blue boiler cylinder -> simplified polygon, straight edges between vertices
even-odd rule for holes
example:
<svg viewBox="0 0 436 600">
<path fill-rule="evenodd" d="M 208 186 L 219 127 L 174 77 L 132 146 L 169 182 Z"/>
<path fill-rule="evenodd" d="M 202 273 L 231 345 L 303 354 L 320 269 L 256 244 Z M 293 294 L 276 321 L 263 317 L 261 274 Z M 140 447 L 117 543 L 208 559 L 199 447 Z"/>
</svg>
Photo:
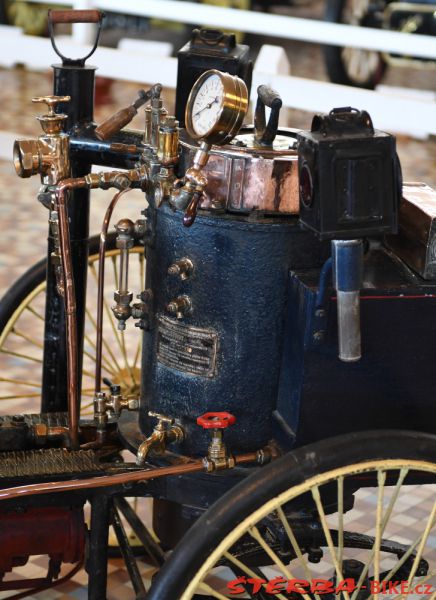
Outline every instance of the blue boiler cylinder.
<svg viewBox="0 0 436 600">
<path fill-rule="evenodd" d="M 194 225 L 188 229 L 183 226 L 181 213 L 164 204 L 158 208 L 148 207 L 147 219 L 151 230 L 147 247 L 147 266 L 146 287 L 150 292 L 149 328 L 144 333 L 140 422 L 142 431 L 148 435 L 156 421 L 147 416 L 150 410 L 175 418 L 185 428 L 186 438 L 178 450 L 187 455 L 204 455 L 211 435 L 196 424 L 197 417 L 209 411 L 227 411 L 235 415 L 237 423 L 225 431 L 225 439 L 232 452 L 256 450 L 270 441 L 272 431 L 272 413 L 276 406 L 283 342 L 288 276 L 290 270 L 317 267 L 325 258 L 325 247 L 315 241 L 312 235 L 302 230 L 295 216 L 265 217 L 255 213 L 247 215 L 200 213 Z M 193 268 L 181 273 L 177 266 L 191 264 Z"/>
</svg>

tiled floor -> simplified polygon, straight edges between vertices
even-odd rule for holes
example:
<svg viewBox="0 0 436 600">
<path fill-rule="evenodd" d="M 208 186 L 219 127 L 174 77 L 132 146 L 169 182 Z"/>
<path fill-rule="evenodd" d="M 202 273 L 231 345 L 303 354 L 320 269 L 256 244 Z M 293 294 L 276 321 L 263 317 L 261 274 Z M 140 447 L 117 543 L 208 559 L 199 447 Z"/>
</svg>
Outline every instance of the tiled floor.
<svg viewBox="0 0 436 600">
<path fill-rule="evenodd" d="M 44 256 L 47 225 L 47 215 L 45 210 L 36 200 L 35 196 L 38 186 L 38 179 L 20 180 L 15 176 L 11 162 L 0 161 L 0 296 L 10 287 L 16 278 L 38 259 Z M 22 136 L 36 136 L 39 132 L 39 126 L 33 117 L 38 111 L 30 101 L 33 96 L 50 93 L 50 73 L 32 73 L 19 68 L 12 70 L 0 70 L 0 88 L 2 92 L 2 109 L 0 113 L 0 130 L 15 132 Z M 436 188 L 436 139 L 421 141 L 401 137 L 398 141 L 399 152 L 406 180 L 424 181 Z M 419 523 L 420 515 L 428 514 L 429 503 L 433 500 L 434 490 L 420 491 L 410 491 L 403 501 L 403 509 L 393 519 L 393 533 L 399 541 Z M 293 74 L 305 76 L 309 73 L 321 79 L 325 79 L 320 51 L 318 47 L 288 42 L 287 49 L 292 61 Z M 129 599 L 135 597 L 121 560 L 110 560 L 108 600 Z M 28 597 L 41 599 L 86 599 L 86 575 L 82 570 L 69 582 L 52 590 Z M 111 88 L 112 102 L 97 107 L 95 116 L 97 123 L 120 107 L 128 104 L 135 97 L 138 86 L 114 82 Z M 432 90 L 431 77 L 420 72 L 396 69 L 390 72 L 386 83 L 397 85 L 412 85 Z M 373 522 L 366 519 L 367 510 L 374 507 L 374 496 L 364 491 L 360 499 L 359 510 L 354 513 L 347 525 L 369 533 L 373 527 Z M 100 192 L 93 195 L 91 227 L 94 234 L 98 232 L 110 194 Z M 114 222 L 122 215 L 137 220 L 143 202 L 142 198 L 137 195 L 134 201 L 131 196 L 114 217 Z M 38 556 L 16 572 L 23 577 L 33 577 L 42 575 L 45 561 Z M 310 122 L 310 115 L 300 112 L 288 111 L 289 124 L 295 127 L 307 127 Z M 321 11 L 321 3 L 304 5 L 293 12 L 300 16 L 314 16 Z M 7 395 L 14 386 L 2 381 L 0 396 Z M 151 574 L 151 568 L 146 564 L 140 563 L 141 572 L 147 580 Z M 14 361 L 10 360 L 7 369 L 8 376 L 14 373 Z M 133 125 L 142 128 L 141 119 L 139 115 Z M 433 536 L 428 544 L 435 550 L 436 542 Z M 167 105 L 171 111 L 172 98 L 170 93 Z M 258 45 L 271 40 L 255 40 Z M 8 594 L 0 594 L 1 599 Z"/>
</svg>

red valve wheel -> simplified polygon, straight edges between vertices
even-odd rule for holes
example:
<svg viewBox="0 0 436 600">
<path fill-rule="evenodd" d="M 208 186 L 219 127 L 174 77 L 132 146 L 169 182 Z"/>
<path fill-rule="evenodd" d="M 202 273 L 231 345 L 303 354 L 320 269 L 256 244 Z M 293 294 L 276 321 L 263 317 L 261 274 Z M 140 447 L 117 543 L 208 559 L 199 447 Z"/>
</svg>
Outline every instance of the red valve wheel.
<svg viewBox="0 0 436 600">
<path fill-rule="evenodd" d="M 236 422 L 236 417 L 228 412 L 209 412 L 204 414 L 197 418 L 197 424 L 206 429 L 223 429 L 228 427 Z"/>
</svg>

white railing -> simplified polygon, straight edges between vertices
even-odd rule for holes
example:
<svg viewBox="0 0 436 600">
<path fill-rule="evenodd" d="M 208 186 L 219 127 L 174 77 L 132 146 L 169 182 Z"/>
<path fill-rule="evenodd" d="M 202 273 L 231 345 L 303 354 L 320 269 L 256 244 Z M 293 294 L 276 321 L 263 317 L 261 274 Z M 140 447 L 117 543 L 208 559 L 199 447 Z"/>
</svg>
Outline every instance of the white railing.
<svg viewBox="0 0 436 600">
<path fill-rule="evenodd" d="M 213 23 L 215 27 L 246 31 L 320 43 L 333 42 L 338 45 L 356 46 L 392 52 L 406 52 L 407 46 L 413 43 L 413 55 L 436 58 L 436 38 L 326 23 L 305 19 L 209 6 L 180 0 L 124 0 L 122 4 L 117 0 L 84 0 L 69 2 L 56 0 L 56 4 L 63 4 L 79 8 L 96 8 L 190 23 Z M 259 83 L 268 83 L 282 95 L 284 106 L 314 112 L 325 112 L 336 106 L 355 106 L 369 111 L 377 128 L 420 137 L 436 133 L 436 110 L 435 95 L 431 93 L 409 95 L 407 90 L 399 90 L 394 94 L 370 91 L 290 76 L 288 68 L 281 66 L 287 57 L 281 48 L 266 46 L 262 50 L 256 63 L 254 73 L 253 97 Z M 176 59 L 158 55 L 145 43 L 143 51 L 140 46 L 118 49 L 99 47 L 92 61 L 98 68 L 98 75 L 115 79 L 150 84 L 159 81 L 166 87 L 175 88 L 177 66 Z M 20 62 L 32 69 L 45 69 L 56 59 L 48 39 L 25 35 L 17 28 L 0 26 L 0 64 L 7 67 Z M 69 56 L 79 56 L 87 53 L 82 41 L 89 32 L 77 30 L 75 37 L 60 40 L 63 52 Z"/>
</svg>

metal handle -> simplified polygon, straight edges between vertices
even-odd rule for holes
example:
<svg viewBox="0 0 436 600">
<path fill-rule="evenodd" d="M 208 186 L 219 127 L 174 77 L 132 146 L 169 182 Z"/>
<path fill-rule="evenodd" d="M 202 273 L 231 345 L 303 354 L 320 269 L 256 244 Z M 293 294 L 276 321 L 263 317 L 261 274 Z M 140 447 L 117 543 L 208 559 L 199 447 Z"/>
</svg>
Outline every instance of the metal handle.
<svg viewBox="0 0 436 600">
<path fill-rule="evenodd" d="M 71 96 L 59 96 L 49 95 L 47 96 L 41 96 L 32 98 L 32 103 L 44 103 L 48 106 L 50 116 L 55 116 L 55 106 L 60 103 L 70 102 Z"/>
<path fill-rule="evenodd" d="M 185 212 L 183 219 L 183 225 L 186 227 L 190 227 L 194 222 L 196 218 L 198 210 L 199 205 L 202 198 L 203 193 L 196 191 L 193 195 L 192 199 L 189 204 Z"/>
<path fill-rule="evenodd" d="M 142 106 L 156 94 L 160 94 L 162 87 L 159 83 L 150 88 L 147 92 L 143 90 L 138 90 L 138 97 L 132 104 L 125 108 L 118 111 L 114 114 L 110 116 L 95 129 L 95 133 L 98 138 L 102 140 L 108 140 L 117 133 L 124 127 L 131 122 L 137 113 L 139 108 Z"/>
<path fill-rule="evenodd" d="M 103 12 L 95 10 L 48 10 L 48 27 L 52 46 L 55 52 L 61 59 L 64 66 L 74 66 L 83 67 L 86 61 L 95 51 L 98 45 L 99 40 L 105 15 Z M 98 25 L 95 41 L 89 53 L 84 57 L 72 59 L 64 56 L 57 47 L 54 34 L 54 25 L 60 23 L 97 23 Z"/>
<path fill-rule="evenodd" d="M 277 134 L 280 111 L 282 104 L 282 100 L 279 94 L 269 86 L 265 85 L 260 85 L 257 90 L 258 96 L 255 112 L 254 122 L 255 132 L 255 139 L 258 144 L 262 146 L 271 146 Z M 266 105 L 272 110 L 267 125 L 265 110 Z"/>
<path fill-rule="evenodd" d="M 209 412 L 204 414 L 197 418 L 197 424 L 206 429 L 224 429 L 236 422 L 236 417 L 228 412 Z"/>
</svg>

